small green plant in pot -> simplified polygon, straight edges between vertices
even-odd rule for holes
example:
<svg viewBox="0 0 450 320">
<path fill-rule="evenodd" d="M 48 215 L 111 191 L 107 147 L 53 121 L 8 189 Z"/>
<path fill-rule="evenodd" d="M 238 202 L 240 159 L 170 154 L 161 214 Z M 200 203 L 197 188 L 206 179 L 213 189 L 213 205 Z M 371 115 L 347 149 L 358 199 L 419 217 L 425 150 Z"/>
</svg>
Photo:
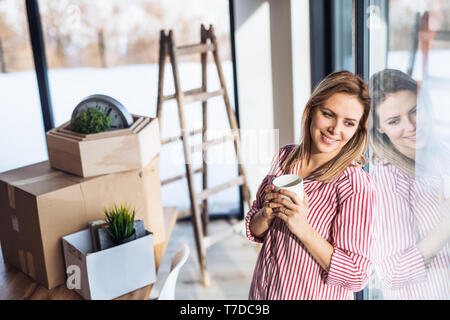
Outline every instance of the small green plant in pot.
<svg viewBox="0 0 450 320">
<path fill-rule="evenodd" d="M 105 221 L 108 225 L 106 230 L 115 245 L 119 245 L 126 242 L 136 239 L 136 233 L 134 227 L 135 209 L 131 209 L 126 205 L 122 204 L 118 205 L 114 204 L 111 208 L 104 210 L 105 216 Z"/>
<path fill-rule="evenodd" d="M 98 108 L 90 108 L 81 112 L 74 117 L 71 121 L 71 127 L 72 131 L 79 133 L 86 134 L 97 133 L 105 131 L 109 129 L 111 122 L 111 117 L 102 110 Z"/>
</svg>

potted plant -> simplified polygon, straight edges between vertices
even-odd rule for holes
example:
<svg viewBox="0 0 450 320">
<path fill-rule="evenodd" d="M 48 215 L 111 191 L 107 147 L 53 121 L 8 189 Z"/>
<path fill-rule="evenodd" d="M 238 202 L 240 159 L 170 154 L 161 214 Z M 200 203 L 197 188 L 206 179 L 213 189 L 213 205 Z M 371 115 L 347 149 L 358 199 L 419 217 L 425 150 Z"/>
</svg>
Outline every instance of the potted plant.
<svg viewBox="0 0 450 320">
<path fill-rule="evenodd" d="M 112 112 L 108 114 L 109 110 L 105 111 L 96 107 L 80 110 L 72 119 L 50 130 L 46 134 L 47 148 L 50 165 L 54 168 L 83 177 L 89 177 L 144 168 L 159 154 L 161 148 L 158 119 L 143 116 L 133 115 L 134 122 L 130 127 L 120 128 L 121 124 Z M 112 159 L 106 162 L 105 159 Z"/>
<path fill-rule="evenodd" d="M 78 133 L 86 134 L 97 133 L 105 131 L 109 129 L 111 122 L 111 117 L 102 110 L 98 108 L 90 108 L 81 112 L 71 120 L 71 130 Z"/>
<path fill-rule="evenodd" d="M 105 225 L 97 229 L 100 242 L 100 250 L 92 250 L 92 234 L 90 228 L 62 237 L 64 257 L 67 270 L 77 265 L 79 271 L 78 276 L 82 285 L 70 287 L 86 299 L 113 299 L 129 292 L 156 282 L 156 272 L 154 250 L 153 233 L 146 230 L 143 220 L 134 220 L 136 211 L 125 204 L 115 205 L 104 210 Z M 97 220 L 92 225 L 103 222 Z"/>
<path fill-rule="evenodd" d="M 114 244 L 115 245 L 119 245 L 136 239 L 135 220 L 134 222 L 135 214 L 135 209 L 131 209 L 126 205 L 122 204 L 118 205 L 114 204 L 113 206 L 108 209 L 104 209 L 105 217 L 105 221 L 107 225 L 105 229 Z"/>
</svg>

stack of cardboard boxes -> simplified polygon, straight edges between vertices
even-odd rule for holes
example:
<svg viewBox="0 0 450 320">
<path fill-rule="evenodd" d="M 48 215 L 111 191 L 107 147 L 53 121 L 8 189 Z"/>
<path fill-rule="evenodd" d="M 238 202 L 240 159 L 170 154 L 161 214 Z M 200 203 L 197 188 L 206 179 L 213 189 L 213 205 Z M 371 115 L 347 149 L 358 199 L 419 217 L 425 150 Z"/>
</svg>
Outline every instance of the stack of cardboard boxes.
<svg viewBox="0 0 450 320">
<path fill-rule="evenodd" d="M 153 241 L 155 245 L 165 240 L 163 212 L 160 187 L 159 166 L 160 137 L 159 136 L 158 119 L 134 116 L 135 122 L 131 128 L 86 136 L 71 133 L 67 129 L 67 123 L 47 133 L 47 141 L 49 160 L 6 172 L 0 174 L 0 238 L 4 261 L 8 264 L 16 267 L 49 289 L 65 283 L 66 273 L 61 238 L 87 228 L 87 222 L 104 218 L 104 208 L 123 202 L 136 208 L 136 219 L 145 221 L 146 229 L 153 232 Z"/>
</svg>

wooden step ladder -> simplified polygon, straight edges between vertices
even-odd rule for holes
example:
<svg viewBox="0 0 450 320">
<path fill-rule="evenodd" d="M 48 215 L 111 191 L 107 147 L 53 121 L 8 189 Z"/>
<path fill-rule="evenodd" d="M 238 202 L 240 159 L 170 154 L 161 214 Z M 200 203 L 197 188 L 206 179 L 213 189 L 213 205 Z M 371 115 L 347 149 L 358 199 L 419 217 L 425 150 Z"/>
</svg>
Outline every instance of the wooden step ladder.
<svg viewBox="0 0 450 320">
<path fill-rule="evenodd" d="M 161 128 L 162 104 L 166 101 L 176 98 L 181 134 L 161 141 L 162 145 L 182 139 L 183 144 L 186 173 L 171 178 L 160 182 L 164 185 L 187 177 L 190 200 L 190 209 L 180 212 L 180 217 L 191 214 L 196 243 L 198 257 L 203 285 L 208 286 L 210 281 L 206 263 L 206 249 L 212 245 L 226 238 L 232 233 L 242 231 L 245 221 L 240 221 L 221 233 L 208 236 L 208 225 L 209 221 L 208 208 L 208 197 L 214 194 L 234 186 L 240 186 L 242 194 L 250 209 L 251 205 L 251 199 L 241 155 L 240 139 L 236 117 L 231 107 L 219 56 L 217 42 L 212 25 L 207 29 L 201 24 L 201 42 L 193 45 L 175 46 L 174 36 L 171 29 L 168 34 L 162 29 L 160 33 L 160 47 L 157 116 Z M 220 185 L 207 189 L 207 148 L 233 140 L 238 162 L 238 177 Z M 231 134 L 212 140 L 207 140 L 207 100 L 219 96 L 223 97 L 230 126 Z M 180 76 L 178 66 L 178 57 L 193 54 L 201 54 L 202 80 L 201 88 L 182 92 L 180 84 Z M 203 128 L 187 132 L 183 108 L 185 104 L 202 101 Z M 212 92 L 207 92 L 207 52 L 211 52 L 216 65 L 221 88 Z M 167 57 L 172 66 L 175 93 L 164 97 L 164 72 Z M 191 165 L 191 153 L 202 151 L 202 167 L 194 170 Z M 194 183 L 194 173 L 203 173 L 203 191 L 196 193 Z M 191 146 L 190 139 L 195 134 L 202 134 L 202 144 L 195 146 Z M 202 201 L 201 206 L 197 201 Z"/>
</svg>

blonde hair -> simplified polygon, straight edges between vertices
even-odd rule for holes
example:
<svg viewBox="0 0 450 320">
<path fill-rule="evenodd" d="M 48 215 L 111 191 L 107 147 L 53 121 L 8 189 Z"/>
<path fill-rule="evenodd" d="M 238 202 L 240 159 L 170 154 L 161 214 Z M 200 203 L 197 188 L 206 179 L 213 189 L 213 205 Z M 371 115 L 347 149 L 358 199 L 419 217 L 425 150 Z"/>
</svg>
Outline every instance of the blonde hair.
<svg viewBox="0 0 450 320">
<path fill-rule="evenodd" d="M 377 162 L 384 160 L 388 163 L 393 165 L 399 169 L 410 177 L 414 177 L 415 173 L 415 161 L 407 157 L 396 149 L 386 134 L 381 133 L 377 130 L 379 126 L 379 118 L 376 112 L 377 107 L 391 95 L 404 90 L 409 91 L 417 95 L 418 91 L 418 83 L 408 75 L 398 70 L 392 69 L 385 69 L 373 75 L 370 80 L 370 92 L 372 105 L 370 130 L 371 136 L 370 141 L 370 145 L 373 152 L 372 161 Z"/>
<path fill-rule="evenodd" d="M 313 111 L 318 107 L 324 104 L 325 101 L 335 94 L 340 93 L 344 93 L 357 98 L 363 107 L 363 114 L 359 122 L 357 130 L 353 136 L 344 146 L 336 156 L 318 168 L 313 174 L 320 181 L 331 181 L 338 178 L 347 167 L 353 166 L 353 162 L 357 161 L 359 165 L 364 165 L 366 162 L 364 155 L 368 145 L 368 122 L 370 111 L 370 97 L 367 85 L 361 77 L 348 71 L 340 71 L 331 74 L 324 78 L 315 89 L 305 107 L 302 119 L 302 139 L 300 144 L 294 147 L 286 158 L 282 166 L 283 172 L 290 172 L 299 161 L 304 159 L 309 162 L 311 155 L 312 139 L 310 131 L 311 121 Z"/>
</svg>

